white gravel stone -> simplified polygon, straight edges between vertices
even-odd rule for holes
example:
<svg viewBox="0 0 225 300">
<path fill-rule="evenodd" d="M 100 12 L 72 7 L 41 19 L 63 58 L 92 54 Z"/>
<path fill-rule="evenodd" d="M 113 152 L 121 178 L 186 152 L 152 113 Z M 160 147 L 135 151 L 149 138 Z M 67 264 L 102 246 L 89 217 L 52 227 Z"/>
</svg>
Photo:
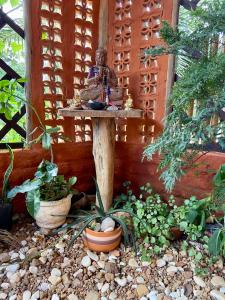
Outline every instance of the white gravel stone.
<svg viewBox="0 0 225 300">
<path fill-rule="evenodd" d="M 166 254 L 163 256 L 163 260 L 167 262 L 171 262 L 175 259 L 174 258 L 172 254 Z"/>
<path fill-rule="evenodd" d="M 95 267 L 93 266 L 89 266 L 88 269 L 88 271 L 92 272 L 90 273 L 95 273 L 97 271 Z"/>
<path fill-rule="evenodd" d="M 55 286 L 59 284 L 61 281 L 61 277 L 57 276 L 50 276 L 48 279 L 48 280 L 51 284 Z"/>
<path fill-rule="evenodd" d="M 213 287 L 218 288 L 225 287 L 225 281 L 223 277 L 217 276 L 213 276 L 211 280 L 211 285 L 212 283 Z"/>
<path fill-rule="evenodd" d="M 83 273 L 83 269 L 80 269 L 74 273 L 73 276 L 74 277 L 76 278 L 79 274 Z"/>
<path fill-rule="evenodd" d="M 82 258 L 81 265 L 87 268 L 91 265 L 91 260 L 89 256 L 85 256 Z"/>
<path fill-rule="evenodd" d="M 108 217 L 104 219 L 101 224 L 101 230 L 102 232 L 106 232 L 106 230 L 110 229 L 108 228 L 113 229 L 109 231 L 113 231 L 115 227 L 115 222 L 112 218 Z"/>
<path fill-rule="evenodd" d="M 6 272 L 9 272 L 14 273 L 18 271 L 19 269 L 19 264 L 13 264 L 6 267 Z"/>
<path fill-rule="evenodd" d="M 29 271 L 31 274 L 35 274 L 34 275 L 38 273 L 38 268 L 35 266 L 31 266 L 29 267 Z"/>
<path fill-rule="evenodd" d="M 61 270 L 60 270 L 57 268 L 53 268 L 51 272 L 51 276 L 60 277 L 61 275 Z"/>
<path fill-rule="evenodd" d="M 194 276 L 193 278 L 195 283 L 200 287 L 205 288 L 206 286 L 206 285 L 202 278 L 198 276 Z"/>
<path fill-rule="evenodd" d="M 10 286 L 10 284 L 5 282 L 4 282 L 1 284 L 1 288 L 4 290 L 8 289 Z"/>
<path fill-rule="evenodd" d="M 108 291 L 110 286 L 109 287 L 109 283 L 105 283 L 102 287 L 101 289 L 101 293 L 103 293 L 103 294 Z"/>
<path fill-rule="evenodd" d="M 115 292 L 111 292 L 109 296 L 109 299 L 112 300 L 116 300 L 117 298 L 117 294 Z"/>
<path fill-rule="evenodd" d="M 97 255 L 91 251 L 89 250 L 87 250 L 87 254 L 91 260 L 96 261 L 96 262 L 100 260 L 99 259 L 98 255 Z"/>
<path fill-rule="evenodd" d="M 39 290 L 45 292 L 49 290 L 50 289 L 50 285 L 46 282 L 42 282 L 39 287 Z"/>
<path fill-rule="evenodd" d="M 7 299 L 7 294 L 5 293 L 0 292 L 0 299 Z"/>
<path fill-rule="evenodd" d="M 22 239 L 21 244 L 24 248 L 27 244 L 27 241 L 26 240 L 23 240 Z"/>
<path fill-rule="evenodd" d="M 77 296 L 75 294 L 71 294 L 68 296 L 68 300 L 79 300 Z"/>
<path fill-rule="evenodd" d="M 163 259 L 158 259 L 156 262 L 157 267 L 160 268 L 164 267 L 166 265 L 166 261 Z"/>
<path fill-rule="evenodd" d="M 174 266 L 169 266 L 166 271 L 167 271 L 168 276 L 169 275 L 173 275 L 173 274 L 178 272 L 178 268 Z"/>
<path fill-rule="evenodd" d="M 0 262 L 3 263 L 9 262 L 11 258 L 9 254 L 4 252 L 5 253 L 1 253 L 0 256 Z"/>
<path fill-rule="evenodd" d="M 60 300 L 60 298 L 57 294 L 53 294 L 51 298 L 51 300 Z"/>
<path fill-rule="evenodd" d="M 13 285 L 17 284 L 20 280 L 21 278 L 20 274 L 18 272 L 13 274 L 11 272 L 11 276 L 9 278 L 10 284 Z"/>
<path fill-rule="evenodd" d="M 23 298 L 21 299 L 26 300 L 30 300 L 32 294 L 31 293 L 29 290 L 26 290 L 23 294 Z"/>
<path fill-rule="evenodd" d="M 13 295 L 9 297 L 9 300 L 16 300 L 17 299 L 17 295 Z"/>
<path fill-rule="evenodd" d="M 137 283 L 140 284 L 146 283 L 145 282 L 145 281 L 143 277 L 139 276 L 136 278 Z"/>
<path fill-rule="evenodd" d="M 221 293 L 221 292 L 216 290 L 212 290 L 210 293 L 210 297 L 211 295 L 212 299 L 217 300 L 225 300 L 225 294 Z"/>
<path fill-rule="evenodd" d="M 125 278 L 119 279 L 121 278 L 115 278 L 115 282 L 120 286 L 123 287 L 125 287 L 127 283 L 127 279 Z"/>
<path fill-rule="evenodd" d="M 138 268 L 139 266 L 137 262 L 134 258 L 131 258 L 128 263 L 129 266 L 133 268 Z"/>
<path fill-rule="evenodd" d="M 31 300 L 36 300 L 40 298 L 40 293 L 41 292 L 37 291 L 32 295 Z"/>
</svg>

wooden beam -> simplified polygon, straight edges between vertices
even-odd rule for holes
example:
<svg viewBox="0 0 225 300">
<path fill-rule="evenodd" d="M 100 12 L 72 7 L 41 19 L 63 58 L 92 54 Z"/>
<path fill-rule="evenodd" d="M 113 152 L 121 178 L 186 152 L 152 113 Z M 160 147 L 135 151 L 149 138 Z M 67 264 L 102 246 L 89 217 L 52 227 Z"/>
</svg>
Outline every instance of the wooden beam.
<svg viewBox="0 0 225 300">
<path fill-rule="evenodd" d="M 99 47 L 107 48 L 108 36 L 108 1 L 110 0 L 100 0 L 100 4 L 99 19 Z"/>
<path fill-rule="evenodd" d="M 171 104 L 169 100 L 174 82 L 175 74 L 175 64 L 176 60 L 174 55 L 169 55 L 168 64 L 167 78 L 166 89 L 166 100 L 167 98 L 166 105 L 166 114 L 167 116 L 171 109 Z M 178 24 L 179 10 L 179 0 L 174 0 L 173 3 L 173 7 L 172 20 L 171 24 L 174 29 Z"/>
</svg>

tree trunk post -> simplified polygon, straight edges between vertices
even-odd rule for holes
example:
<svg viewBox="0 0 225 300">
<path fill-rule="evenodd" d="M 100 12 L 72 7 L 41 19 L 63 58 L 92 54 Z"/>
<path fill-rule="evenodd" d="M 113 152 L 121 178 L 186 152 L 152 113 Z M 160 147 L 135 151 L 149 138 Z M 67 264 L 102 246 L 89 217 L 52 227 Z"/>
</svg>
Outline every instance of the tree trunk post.
<svg viewBox="0 0 225 300">
<path fill-rule="evenodd" d="M 115 141 L 115 118 L 92 118 L 93 132 L 93 154 L 95 163 L 96 173 L 96 178 L 105 210 L 108 211 L 112 204 L 113 198 L 113 191 L 114 173 Z M 96 202 L 98 205 L 98 200 L 96 196 Z"/>
</svg>

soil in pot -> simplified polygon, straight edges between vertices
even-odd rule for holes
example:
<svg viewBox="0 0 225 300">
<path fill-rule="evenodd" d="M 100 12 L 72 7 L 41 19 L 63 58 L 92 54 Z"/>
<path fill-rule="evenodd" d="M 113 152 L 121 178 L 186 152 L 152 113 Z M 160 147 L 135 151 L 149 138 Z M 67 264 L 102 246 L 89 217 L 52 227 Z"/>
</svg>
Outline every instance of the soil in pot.
<svg viewBox="0 0 225 300">
<path fill-rule="evenodd" d="M 9 203 L 3 204 L 1 202 L 0 207 L 0 229 L 8 230 L 9 231 L 12 227 L 12 203 Z"/>
<path fill-rule="evenodd" d="M 83 238 L 85 246 L 89 248 L 90 250 L 98 252 L 109 252 L 117 248 L 119 245 L 121 241 L 122 230 L 120 226 L 114 230 L 110 232 L 100 232 L 94 231 L 88 228 L 86 228 L 83 234 Z"/>
</svg>

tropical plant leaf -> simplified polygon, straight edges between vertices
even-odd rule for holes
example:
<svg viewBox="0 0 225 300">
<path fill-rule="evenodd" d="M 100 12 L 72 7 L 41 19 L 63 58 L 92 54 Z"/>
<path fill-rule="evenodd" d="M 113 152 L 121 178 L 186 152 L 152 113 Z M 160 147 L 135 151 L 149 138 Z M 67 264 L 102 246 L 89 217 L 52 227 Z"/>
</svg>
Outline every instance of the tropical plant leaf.
<svg viewBox="0 0 225 300">
<path fill-rule="evenodd" d="M 126 246 L 130 245 L 129 234 L 128 228 L 126 224 L 119 218 L 112 215 L 111 218 L 115 220 L 117 223 L 121 225 L 124 235 L 124 245 Z"/>
<path fill-rule="evenodd" d="M 13 168 L 14 159 L 14 155 L 12 150 L 10 146 L 8 145 L 7 144 L 8 151 L 9 149 L 10 159 L 10 163 L 4 175 L 2 191 L 2 197 L 4 202 L 7 202 L 8 197 L 7 196 L 7 190 L 9 186 L 9 178 L 12 172 Z"/>
<path fill-rule="evenodd" d="M 35 180 L 26 180 L 22 185 L 18 186 L 15 187 L 8 192 L 7 197 L 11 199 L 12 198 L 13 198 L 19 193 L 25 193 L 38 189 L 41 185 L 42 184 L 41 180 L 37 179 L 33 179 Z"/>
<path fill-rule="evenodd" d="M 28 192 L 27 191 L 26 199 L 26 203 L 27 209 L 30 215 L 31 215 L 34 219 L 40 208 L 40 200 L 41 202 L 40 195 L 40 190 L 38 189 L 34 190 L 32 190 Z"/>
<path fill-rule="evenodd" d="M 51 146 L 51 143 L 52 139 L 50 134 L 46 132 L 42 135 L 42 146 L 45 150 L 49 150 Z"/>
<path fill-rule="evenodd" d="M 105 214 L 105 211 L 101 196 L 98 184 L 96 179 L 94 178 L 96 189 L 96 193 L 98 205 L 100 209 L 101 210 L 103 215 Z"/>
<path fill-rule="evenodd" d="M 69 183 L 72 187 L 77 181 L 77 177 L 71 177 L 69 180 Z"/>
<path fill-rule="evenodd" d="M 218 256 L 220 253 L 223 237 L 224 232 L 220 229 L 217 229 L 214 233 L 210 238 L 208 243 L 208 247 L 210 254 L 212 254 L 214 256 Z"/>
</svg>

